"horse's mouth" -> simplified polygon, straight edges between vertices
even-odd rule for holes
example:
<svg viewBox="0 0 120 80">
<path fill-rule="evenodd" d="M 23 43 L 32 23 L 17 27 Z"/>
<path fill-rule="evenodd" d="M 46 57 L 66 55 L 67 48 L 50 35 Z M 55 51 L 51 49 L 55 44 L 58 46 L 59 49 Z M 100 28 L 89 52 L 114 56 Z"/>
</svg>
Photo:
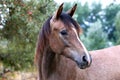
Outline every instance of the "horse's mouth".
<svg viewBox="0 0 120 80">
<path fill-rule="evenodd" d="M 90 66 L 79 66 L 80 69 L 85 69 L 89 67 Z"/>
<path fill-rule="evenodd" d="M 87 63 L 80 63 L 76 62 L 78 67 L 81 69 L 85 69 L 90 67 L 91 63 L 89 66 Z"/>
</svg>

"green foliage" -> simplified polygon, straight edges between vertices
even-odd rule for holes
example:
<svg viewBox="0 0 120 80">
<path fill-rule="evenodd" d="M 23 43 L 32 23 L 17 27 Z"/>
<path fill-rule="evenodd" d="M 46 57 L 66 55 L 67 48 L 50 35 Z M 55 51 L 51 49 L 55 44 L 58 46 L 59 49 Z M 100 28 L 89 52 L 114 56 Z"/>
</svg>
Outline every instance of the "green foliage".
<svg viewBox="0 0 120 80">
<path fill-rule="evenodd" d="M 107 46 L 107 40 L 108 42 L 107 37 L 107 36 L 105 32 L 104 33 L 102 29 L 102 25 L 99 19 L 98 21 L 97 21 L 90 26 L 90 28 L 88 28 L 88 30 L 85 37 L 85 35 L 83 35 L 82 34 L 81 39 L 87 48 L 88 50 L 92 50 L 101 49 L 109 46 Z"/>
<path fill-rule="evenodd" d="M 116 30 L 114 33 L 116 37 L 116 41 L 117 39 L 116 44 L 120 44 L 120 11 L 119 11 L 116 16 L 115 20 Z"/>
<path fill-rule="evenodd" d="M 0 4 L 2 7 L 2 13 L 7 16 L 5 17 L 4 18 L 5 22 L 2 26 L 4 27 L 0 29 L 0 60 L 2 60 L 3 61 L 5 66 L 9 66 L 16 70 L 26 68 L 33 66 L 34 63 L 33 62 L 35 48 L 36 44 L 36 40 L 38 35 L 39 30 L 44 22 L 45 22 L 46 18 L 53 13 L 54 7 L 55 5 L 53 1 L 51 0 L 16 0 L 2 0 L 2 4 L 1 2 Z M 9 10 L 7 11 L 5 13 L 5 10 Z"/>
<path fill-rule="evenodd" d="M 117 14 L 120 9 L 120 4 L 115 4 L 114 3 L 110 4 L 110 5 L 106 7 L 105 11 L 106 15 L 107 24 L 110 25 L 114 23 L 116 14 Z"/>
<path fill-rule="evenodd" d="M 116 36 L 114 34 L 116 26 L 115 23 L 115 19 L 116 15 L 120 10 L 120 4 L 117 4 L 113 2 L 114 3 L 112 3 L 109 5 L 104 9 L 105 15 L 103 19 L 104 19 L 103 24 L 102 22 L 103 26 L 105 26 L 106 29 L 107 27 L 106 32 L 108 33 L 108 37 L 110 41 L 112 41 L 116 43 Z"/>
<path fill-rule="evenodd" d="M 65 3 L 63 10 L 64 12 L 65 10 L 65 12 L 69 10 L 73 5 L 71 2 L 66 2 L 68 3 Z"/>
<path fill-rule="evenodd" d="M 92 11 L 91 12 L 95 15 L 103 9 L 101 9 L 102 5 L 99 3 L 93 3 L 92 6 Z"/>
<path fill-rule="evenodd" d="M 90 13 L 90 10 L 87 2 L 84 6 L 83 4 L 83 6 L 79 3 L 76 13 L 77 15 L 77 19 L 78 23 L 83 24 L 84 22 L 83 21 L 87 18 Z"/>
</svg>

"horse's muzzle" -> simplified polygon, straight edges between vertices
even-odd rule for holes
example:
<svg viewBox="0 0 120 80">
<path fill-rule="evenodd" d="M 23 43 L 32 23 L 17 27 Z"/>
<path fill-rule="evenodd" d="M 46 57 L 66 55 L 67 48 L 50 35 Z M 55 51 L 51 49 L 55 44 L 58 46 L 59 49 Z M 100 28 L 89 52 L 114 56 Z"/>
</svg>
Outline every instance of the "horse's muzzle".
<svg viewBox="0 0 120 80">
<path fill-rule="evenodd" d="M 91 64 L 92 63 L 92 59 L 90 55 L 89 54 L 89 59 L 87 56 L 83 56 L 82 55 L 81 60 L 76 60 L 76 62 L 79 68 L 82 69 L 88 68 Z"/>
</svg>

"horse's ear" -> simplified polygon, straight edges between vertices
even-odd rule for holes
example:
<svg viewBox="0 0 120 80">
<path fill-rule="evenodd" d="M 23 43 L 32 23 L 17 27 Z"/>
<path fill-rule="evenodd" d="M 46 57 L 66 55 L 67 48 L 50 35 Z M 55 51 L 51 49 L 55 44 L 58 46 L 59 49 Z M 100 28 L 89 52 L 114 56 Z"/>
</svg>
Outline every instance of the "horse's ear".
<svg viewBox="0 0 120 80">
<path fill-rule="evenodd" d="M 63 4 L 65 3 L 62 3 L 59 7 L 57 11 L 55 13 L 52 18 L 52 20 L 57 20 L 61 14 L 63 9 Z"/>
<path fill-rule="evenodd" d="M 75 4 L 71 9 L 67 11 L 67 15 L 68 14 L 72 17 L 77 7 L 77 4 Z"/>
</svg>

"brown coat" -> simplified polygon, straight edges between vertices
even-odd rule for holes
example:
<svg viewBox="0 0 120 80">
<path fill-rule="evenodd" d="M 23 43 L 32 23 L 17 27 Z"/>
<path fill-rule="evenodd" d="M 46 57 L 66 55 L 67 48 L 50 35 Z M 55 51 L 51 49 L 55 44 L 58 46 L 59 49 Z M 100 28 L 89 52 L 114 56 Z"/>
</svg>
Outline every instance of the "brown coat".
<svg viewBox="0 0 120 80">
<path fill-rule="evenodd" d="M 78 68 L 78 70 L 76 67 L 77 75 L 77 79 L 75 80 L 120 80 L 120 45 L 112 47 L 99 50 L 91 51 L 90 52 L 90 53 L 92 57 L 92 63 L 90 67 L 84 70 L 82 70 Z"/>
</svg>

